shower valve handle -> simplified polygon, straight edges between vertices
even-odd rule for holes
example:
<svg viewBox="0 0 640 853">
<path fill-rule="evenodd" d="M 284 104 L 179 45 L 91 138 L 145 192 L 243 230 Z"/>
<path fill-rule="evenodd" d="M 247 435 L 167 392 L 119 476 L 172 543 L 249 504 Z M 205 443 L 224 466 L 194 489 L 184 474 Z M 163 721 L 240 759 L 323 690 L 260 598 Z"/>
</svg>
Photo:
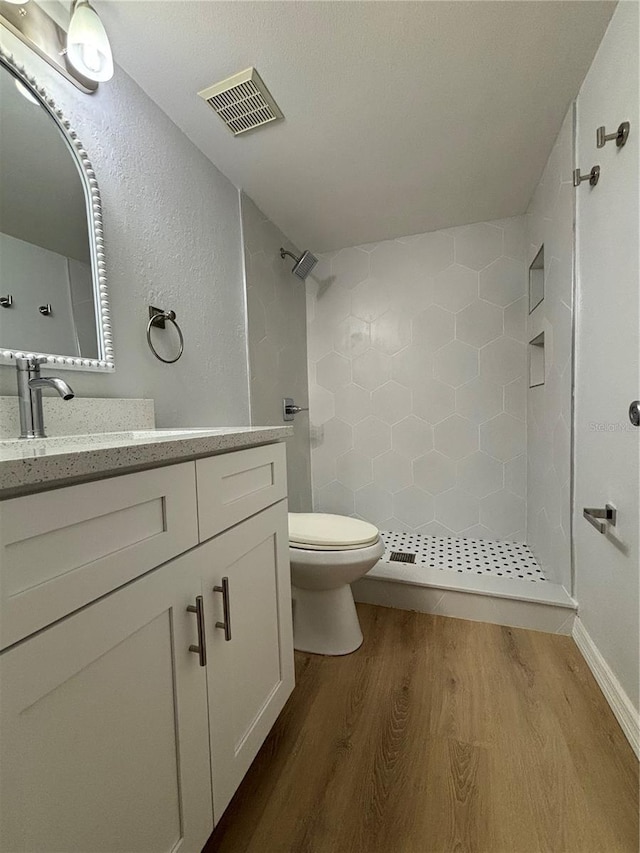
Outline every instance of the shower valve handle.
<svg viewBox="0 0 640 853">
<path fill-rule="evenodd" d="M 293 398 L 283 398 L 283 421 L 293 421 L 295 414 L 305 411 L 309 411 L 309 407 L 302 407 L 295 405 Z"/>
</svg>

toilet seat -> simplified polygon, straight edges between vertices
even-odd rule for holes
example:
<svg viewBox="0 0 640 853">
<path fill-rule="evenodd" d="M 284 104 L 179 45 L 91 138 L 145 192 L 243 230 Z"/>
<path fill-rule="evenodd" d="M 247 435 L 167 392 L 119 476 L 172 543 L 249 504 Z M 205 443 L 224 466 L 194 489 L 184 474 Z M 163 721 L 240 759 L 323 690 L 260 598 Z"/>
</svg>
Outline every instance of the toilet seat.
<svg viewBox="0 0 640 853">
<path fill-rule="evenodd" d="M 334 552 L 367 548 L 379 540 L 379 530 L 373 525 L 364 521 L 344 516 L 322 513 L 289 513 L 289 534 L 290 548 L 297 549 Z"/>
</svg>

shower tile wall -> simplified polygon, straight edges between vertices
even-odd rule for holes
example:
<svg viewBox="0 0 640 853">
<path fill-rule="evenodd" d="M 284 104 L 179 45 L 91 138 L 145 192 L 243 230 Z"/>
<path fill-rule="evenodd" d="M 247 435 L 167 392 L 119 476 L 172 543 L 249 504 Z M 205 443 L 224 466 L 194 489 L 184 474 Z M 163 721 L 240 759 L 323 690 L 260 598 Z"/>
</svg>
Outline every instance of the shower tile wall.
<svg viewBox="0 0 640 853">
<path fill-rule="evenodd" d="M 527 319 L 527 342 L 544 331 L 545 339 L 545 384 L 528 389 L 527 426 L 527 542 L 550 580 L 561 583 L 570 591 L 571 583 L 570 521 L 571 511 L 570 497 L 572 364 L 573 238 L 575 191 L 572 185 L 573 155 L 573 106 L 566 117 L 526 216 L 526 226 L 528 250 L 527 259 L 529 264 L 544 243 L 545 272 L 545 297 Z"/>
<path fill-rule="evenodd" d="M 248 196 L 241 194 L 241 206 L 246 274 L 251 420 L 252 425 L 282 425 L 282 397 L 293 397 L 297 405 L 308 407 L 307 353 L 306 348 L 306 301 L 304 284 L 290 272 L 292 263 L 280 259 L 279 250 L 282 246 L 293 252 L 298 251 L 280 230 L 262 213 Z M 289 505 L 292 511 L 309 511 L 311 507 L 311 478 L 308 416 L 304 413 L 297 416 L 294 423 L 294 437 L 287 439 L 287 464 Z"/>
<path fill-rule="evenodd" d="M 314 509 L 361 516 L 388 530 L 418 532 L 430 535 L 525 540 L 526 456 L 526 242 L 523 216 L 355 247 L 324 255 L 307 285 L 308 336 Z"/>
</svg>

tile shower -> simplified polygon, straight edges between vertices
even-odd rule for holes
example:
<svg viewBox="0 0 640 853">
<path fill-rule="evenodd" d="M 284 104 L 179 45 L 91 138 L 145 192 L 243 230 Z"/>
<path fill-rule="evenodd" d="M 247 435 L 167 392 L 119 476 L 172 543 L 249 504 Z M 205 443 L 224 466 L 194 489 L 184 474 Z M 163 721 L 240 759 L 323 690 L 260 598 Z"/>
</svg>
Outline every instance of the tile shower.
<svg viewBox="0 0 640 853">
<path fill-rule="evenodd" d="M 387 532 L 386 543 L 408 536 L 417 557 L 463 548 L 468 541 L 489 540 L 492 544 L 468 553 L 476 574 L 484 574 L 482 554 L 489 548 L 510 553 L 497 543 L 515 542 L 528 562 L 528 580 L 549 579 L 571 591 L 568 521 L 570 514 L 571 299 L 573 242 L 573 196 L 564 185 L 571 181 L 573 116 L 570 110 L 526 215 L 353 247 L 323 255 L 307 288 L 307 313 L 311 443 L 314 510 L 361 516 Z M 529 389 L 528 341 L 543 331 L 548 342 L 544 385 Z M 545 297 L 529 316 L 528 266 L 545 243 Z"/>
</svg>

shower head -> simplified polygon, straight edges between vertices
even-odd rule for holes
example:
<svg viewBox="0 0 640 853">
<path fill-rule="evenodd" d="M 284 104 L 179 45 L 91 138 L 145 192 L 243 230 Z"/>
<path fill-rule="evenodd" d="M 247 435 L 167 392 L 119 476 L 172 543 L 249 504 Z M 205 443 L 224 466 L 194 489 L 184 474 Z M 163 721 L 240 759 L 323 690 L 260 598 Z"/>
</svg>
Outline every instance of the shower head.
<svg viewBox="0 0 640 853">
<path fill-rule="evenodd" d="M 280 248 L 280 255 L 283 259 L 288 255 L 296 262 L 292 269 L 292 273 L 304 281 L 318 262 L 318 260 L 309 250 L 304 250 L 299 258 L 283 248 Z"/>
</svg>

